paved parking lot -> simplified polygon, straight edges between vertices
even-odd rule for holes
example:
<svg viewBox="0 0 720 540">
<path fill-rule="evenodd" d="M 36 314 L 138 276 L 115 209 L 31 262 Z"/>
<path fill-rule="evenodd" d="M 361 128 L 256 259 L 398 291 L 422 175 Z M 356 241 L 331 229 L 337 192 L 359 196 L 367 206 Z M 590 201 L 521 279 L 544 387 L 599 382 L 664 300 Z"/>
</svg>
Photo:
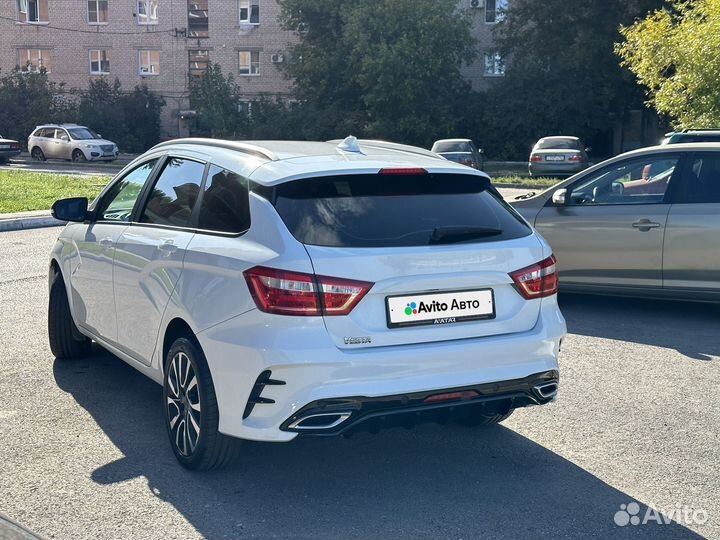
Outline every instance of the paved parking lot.
<svg viewBox="0 0 720 540">
<path fill-rule="evenodd" d="M 0 460 L 0 511 L 48 538 L 72 539 L 291 538 L 595 538 L 720 538 L 720 392 L 720 307 L 705 305 L 568 296 L 560 297 L 570 332 L 561 357 L 561 393 L 557 404 L 519 411 L 501 427 L 480 430 L 450 426 L 422 426 L 410 431 L 400 429 L 345 439 L 297 440 L 287 444 L 247 443 L 241 461 L 225 471 L 198 474 L 181 470 L 171 453 L 161 419 L 160 388 L 112 356 L 97 349 L 90 359 L 57 363 L 49 352 L 46 336 L 46 259 L 59 228 L 0 233 L 0 396 Z M 631 502 L 637 501 L 642 518 L 650 504 L 670 514 L 680 505 L 704 512 L 707 523 L 689 523 L 682 516 L 673 523 L 617 526 L 613 516 Z"/>
</svg>

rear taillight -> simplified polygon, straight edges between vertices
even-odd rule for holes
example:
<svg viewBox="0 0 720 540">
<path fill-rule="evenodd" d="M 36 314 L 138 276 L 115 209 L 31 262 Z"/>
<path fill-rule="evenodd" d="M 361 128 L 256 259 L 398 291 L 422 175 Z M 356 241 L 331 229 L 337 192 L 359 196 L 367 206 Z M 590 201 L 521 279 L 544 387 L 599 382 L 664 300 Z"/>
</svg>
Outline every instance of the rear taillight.
<svg viewBox="0 0 720 540">
<path fill-rule="evenodd" d="M 540 155 L 531 155 L 530 160 L 531 162 L 535 163 L 543 161 L 543 157 Z"/>
<path fill-rule="evenodd" d="M 371 287 L 372 283 L 287 271 L 264 267 L 255 267 L 244 272 L 251 294 L 258 308 L 262 311 L 275 314 L 303 316 L 317 316 L 322 315 L 333 316 L 349 314 Z"/>
<path fill-rule="evenodd" d="M 530 266 L 511 273 L 510 275 L 519 293 L 526 299 L 532 299 L 546 297 L 556 294 L 558 290 L 558 279 L 556 269 L 556 259 L 553 254 L 548 258 Z"/>
<path fill-rule="evenodd" d="M 582 156 L 578 155 L 573 155 L 568 157 L 568 161 L 571 162 L 578 162 L 582 161 Z"/>
</svg>

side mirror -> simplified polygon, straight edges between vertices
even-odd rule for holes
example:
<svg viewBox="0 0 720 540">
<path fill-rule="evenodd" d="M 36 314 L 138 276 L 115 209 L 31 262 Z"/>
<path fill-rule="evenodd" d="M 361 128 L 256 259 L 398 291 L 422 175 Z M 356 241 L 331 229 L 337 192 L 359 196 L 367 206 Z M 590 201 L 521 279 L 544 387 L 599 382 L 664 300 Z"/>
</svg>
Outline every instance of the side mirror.
<svg viewBox="0 0 720 540">
<path fill-rule="evenodd" d="M 591 147 L 587 147 L 586 149 L 585 147 L 585 153 L 589 153 L 588 154 L 592 152 L 592 148 Z"/>
<path fill-rule="evenodd" d="M 51 213 L 54 218 L 62 221 L 79 222 L 84 222 L 87 216 L 88 199 L 83 197 L 76 197 L 57 200 L 52 206 Z"/>
<path fill-rule="evenodd" d="M 481 148 L 479 148 L 478 151 L 479 154 L 484 154 L 484 150 Z"/>
<path fill-rule="evenodd" d="M 102 135 L 98 133 L 97 135 L 96 133 L 96 139 L 102 139 Z"/>
<path fill-rule="evenodd" d="M 552 201 L 555 205 L 559 205 L 561 206 L 566 204 L 567 189 L 558 189 L 553 193 L 552 197 Z"/>
</svg>

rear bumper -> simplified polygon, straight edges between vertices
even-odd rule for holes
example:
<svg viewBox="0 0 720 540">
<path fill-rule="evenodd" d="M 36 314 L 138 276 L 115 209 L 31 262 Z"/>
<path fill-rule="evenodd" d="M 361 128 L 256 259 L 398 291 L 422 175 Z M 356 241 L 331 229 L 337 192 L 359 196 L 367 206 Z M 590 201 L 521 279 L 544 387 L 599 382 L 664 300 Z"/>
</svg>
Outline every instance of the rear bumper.
<svg viewBox="0 0 720 540">
<path fill-rule="evenodd" d="M 529 171 L 532 176 L 540 176 L 544 174 L 548 174 L 566 176 L 570 176 L 584 170 L 588 167 L 587 163 L 531 163 L 529 165 Z"/>
<path fill-rule="evenodd" d="M 21 150 L 1 149 L 0 150 L 0 158 L 6 159 L 8 158 L 17 156 L 21 154 Z"/>
<path fill-rule="evenodd" d="M 566 327 L 554 296 L 541 300 L 540 316 L 534 328 L 526 332 L 487 337 L 412 345 L 349 349 L 339 349 L 332 341 L 321 318 L 283 317 L 281 329 L 277 317 L 254 310 L 202 332 L 197 335 L 211 370 L 220 412 L 219 428 L 222 433 L 245 439 L 265 441 L 289 441 L 299 434 L 288 428 L 297 414 L 317 406 L 321 400 L 354 400 L 358 406 L 352 409 L 353 423 L 372 411 L 371 403 L 385 403 L 406 397 L 407 405 L 416 401 L 415 396 L 442 393 L 449 389 L 479 388 L 478 398 L 513 398 L 519 406 L 543 403 L 524 386 L 516 387 L 517 381 L 558 370 L 558 355 Z M 262 384 L 263 376 L 284 384 Z M 498 393 L 487 392 L 488 384 L 499 387 Z"/>
<path fill-rule="evenodd" d="M 471 406 L 477 414 L 501 414 L 515 408 L 546 404 L 554 399 L 559 385 L 559 371 L 553 370 L 520 379 L 455 388 L 389 396 L 371 397 L 361 396 L 320 400 L 310 403 L 281 424 L 280 430 L 298 433 L 307 436 L 322 436 L 345 435 L 359 431 L 375 431 L 381 428 L 392 426 L 410 427 L 416 424 L 427 422 L 444 422 L 454 410 Z"/>
</svg>

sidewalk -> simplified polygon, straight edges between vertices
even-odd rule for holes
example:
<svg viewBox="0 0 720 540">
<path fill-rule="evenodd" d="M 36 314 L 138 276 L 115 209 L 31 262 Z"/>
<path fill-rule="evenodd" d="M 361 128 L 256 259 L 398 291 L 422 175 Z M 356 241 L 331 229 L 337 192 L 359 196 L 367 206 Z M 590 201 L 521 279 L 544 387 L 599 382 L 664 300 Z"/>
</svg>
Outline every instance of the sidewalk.
<svg viewBox="0 0 720 540">
<path fill-rule="evenodd" d="M 38 228 L 44 227 L 63 226 L 65 222 L 54 219 L 51 215 L 49 210 L 11 213 L 0 214 L 0 232 Z"/>
</svg>

